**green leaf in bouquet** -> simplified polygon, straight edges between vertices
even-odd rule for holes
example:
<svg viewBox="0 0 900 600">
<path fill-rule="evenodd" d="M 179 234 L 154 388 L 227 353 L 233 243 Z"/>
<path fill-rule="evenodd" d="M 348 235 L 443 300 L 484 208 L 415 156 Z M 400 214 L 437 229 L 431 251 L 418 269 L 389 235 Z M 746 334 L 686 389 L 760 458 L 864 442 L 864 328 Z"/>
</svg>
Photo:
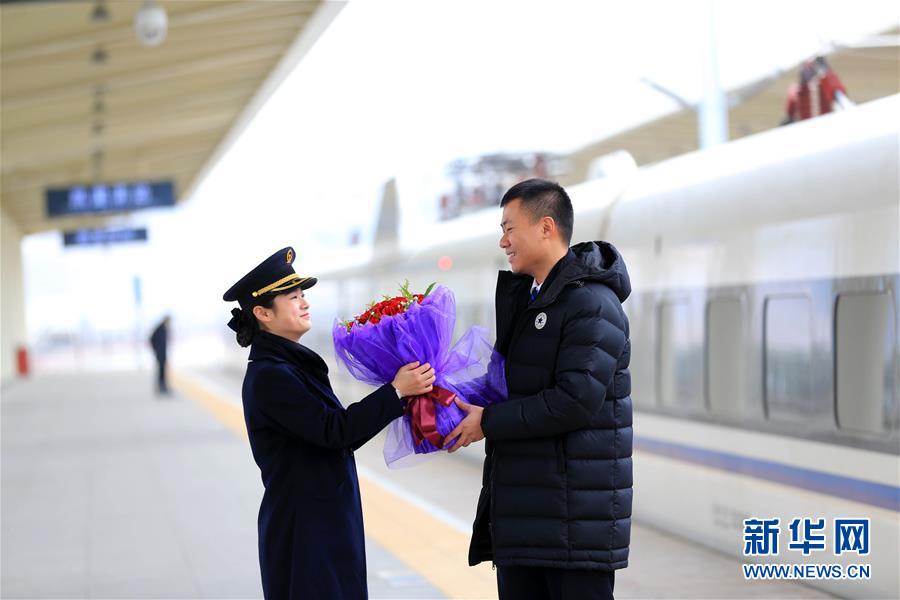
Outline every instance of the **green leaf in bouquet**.
<svg viewBox="0 0 900 600">
<path fill-rule="evenodd" d="M 408 279 L 405 279 L 404 283 L 400 287 L 400 291 L 403 296 L 408 299 L 412 298 L 412 294 L 409 288 L 410 283 Z"/>
</svg>

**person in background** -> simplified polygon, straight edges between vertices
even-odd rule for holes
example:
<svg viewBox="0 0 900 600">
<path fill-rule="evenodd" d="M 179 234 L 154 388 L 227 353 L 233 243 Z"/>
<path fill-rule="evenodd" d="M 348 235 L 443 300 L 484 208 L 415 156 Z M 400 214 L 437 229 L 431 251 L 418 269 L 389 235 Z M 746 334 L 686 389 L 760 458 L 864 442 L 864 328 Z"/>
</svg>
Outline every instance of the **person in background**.
<svg viewBox="0 0 900 600">
<path fill-rule="evenodd" d="M 853 106 L 853 102 L 848 98 L 847 91 L 841 80 L 824 57 L 819 56 L 813 60 L 805 62 L 801 67 L 797 82 L 791 84 L 788 90 L 785 110 L 787 114 L 781 124 L 784 125 L 832 112 L 836 107 L 843 110 Z"/>
<path fill-rule="evenodd" d="M 170 390 L 168 386 L 166 374 L 167 351 L 169 332 L 170 317 L 166 315 L 153 331 L 149 339 L 149 342 L 152 348 L 157 362 L 158 370 L 156 389 L 157 394 L 161 396 L 166 396 L 170 394 Z"/>
</svg>

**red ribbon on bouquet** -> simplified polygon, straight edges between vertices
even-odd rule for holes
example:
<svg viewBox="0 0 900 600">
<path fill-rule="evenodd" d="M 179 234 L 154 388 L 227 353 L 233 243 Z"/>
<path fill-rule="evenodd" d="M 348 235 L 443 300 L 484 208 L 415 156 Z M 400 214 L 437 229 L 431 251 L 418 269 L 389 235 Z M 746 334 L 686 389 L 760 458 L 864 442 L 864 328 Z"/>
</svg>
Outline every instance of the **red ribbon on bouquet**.
<svg viewBox="0 0 900 600">
<path fill-rule="evenodd" d="M 436 420 L 436 402 L 449 407 L 457 395 L 444 388 L 434 385 L 432 391 L 423 395 L 408 397 L 406 410 L 410 416 L 411 430 L 415 442 L 418 446 L 426 439 L 437 448 L 442 448 L 445 437 L 438 432 Z"/>
</svg>

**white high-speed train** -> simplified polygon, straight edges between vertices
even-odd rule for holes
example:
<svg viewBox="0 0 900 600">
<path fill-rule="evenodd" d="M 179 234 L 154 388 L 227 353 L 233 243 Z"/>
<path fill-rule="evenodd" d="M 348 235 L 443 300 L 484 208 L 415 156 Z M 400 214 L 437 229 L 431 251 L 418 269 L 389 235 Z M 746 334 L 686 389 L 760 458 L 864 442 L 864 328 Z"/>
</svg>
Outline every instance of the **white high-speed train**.
<svg viewBox="0 0 900 600">
<path fill-rule="evenodd" d="M 627 176 L 593 181 L 569 189 L 575 209 L 574 241 L 605 239 L 619 247 L 632 277 L 633 293 L 624 305 L 631 323 L 634 424 L 634 518 L 741 558 L 781 564 L 870 564 L 870 579 L 806 581 L 833 593 L 850 597 L 899 597 L 900 425 L 900 300 L 898 136 L 899 95 L 645 167 Z M 493 296 L 497 270 L 509 268 L 499 247 L 499 207 L 431 227 L 420 238 L 382 247 L 367 264 L 320 275 L 320 284 L 310 293 L 318 325 L 313 344 L 330 355 L 330 324 L 334 317 L 348 318 L 407 278 L 419 289 L 436 280 L 456 292 L 459 333 L 474 323 L 493 327 Z M 744 556 L 744 518 L 780 518 L 779 555 L 762 559 Z M 870 554 L 834 554 L 835 518 L 870 519 Z M 788 547 L 793 518 L 826 519 L 826 550 L 805 555 Z"/>
</svg>

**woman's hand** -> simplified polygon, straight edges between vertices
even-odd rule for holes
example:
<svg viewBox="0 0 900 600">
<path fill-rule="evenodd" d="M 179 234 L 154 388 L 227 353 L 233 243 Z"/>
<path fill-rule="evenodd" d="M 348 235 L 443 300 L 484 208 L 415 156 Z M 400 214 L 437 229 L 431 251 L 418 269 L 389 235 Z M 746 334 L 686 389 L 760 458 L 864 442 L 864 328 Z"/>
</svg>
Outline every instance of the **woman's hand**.
<svg viewBox="0 0 900 600">
<path fill-rule="evenodd" d="M 391 385 L 404 397 L 421 395 L 430 392 L 436 377 L 434 369 L 427 363 L 420 366 L 420 362 L 414 362 L 401 367 L 398 371 Z"/>
</svg>

